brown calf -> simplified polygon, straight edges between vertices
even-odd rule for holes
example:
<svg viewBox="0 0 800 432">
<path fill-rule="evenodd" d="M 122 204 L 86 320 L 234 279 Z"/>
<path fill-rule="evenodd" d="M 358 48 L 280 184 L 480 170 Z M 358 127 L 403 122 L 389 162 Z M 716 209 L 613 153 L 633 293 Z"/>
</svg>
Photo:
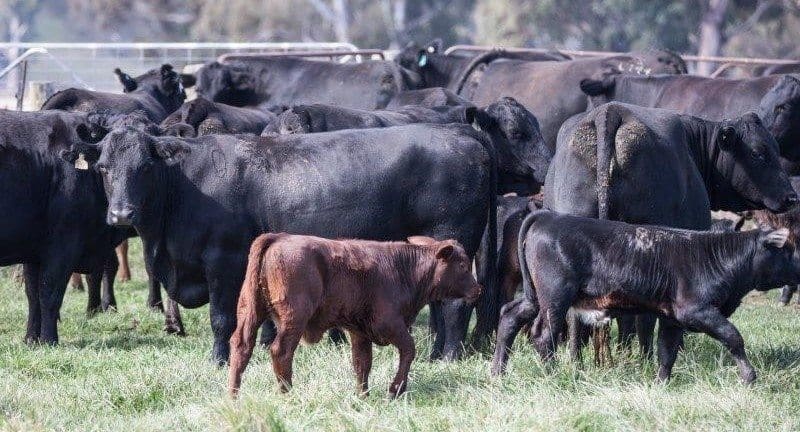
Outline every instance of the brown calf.
<svg viewBox="0 0 800 432">
<path fill-rule="evenodd" d="M 330 240 L 314 237 L 283 234 L 266 234 L 258 237 L 251 246 L 247 271 L 239 299 L 237 311 L 237 327 L 230 340 L 231 349 L 228 391 L 235 398 L 240 386 L 242 374 L 252 354 L 257 330 L 266 319 L 274 319 L 278 333 L 270 348 L 273 366 L 281 391 L 286 392 L 292 384 L 292 363 L 295 350 L 301 338 L 311 343 L 318 342 L 326 330 L 336 327 L 349 331 L 358 391 L 366 394 L 372 361 L 372 344 L 393 345 L 399 350 L 399 369 L 388 391 L 393 398 L 405 391 L 410 366 L 415 356 L 414 341 L 408 330 L 421 308 L 430 302 L 447 298 L 463 298 L 474 303 L 482 290 L 471 273 L 470 260 L 461 246 L 454 240 L 439 241 L 426 237 L 409 237 L 409 243 L 350 240 Z"/>
</svg>

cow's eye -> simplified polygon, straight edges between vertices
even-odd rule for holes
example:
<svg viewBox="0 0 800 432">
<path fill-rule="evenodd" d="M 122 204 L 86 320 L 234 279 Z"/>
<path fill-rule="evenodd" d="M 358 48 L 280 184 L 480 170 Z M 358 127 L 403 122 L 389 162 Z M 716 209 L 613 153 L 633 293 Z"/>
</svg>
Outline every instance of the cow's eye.
<svg viewBox="0 0 800 432">
<path fill-rule="evenodd" d="M 98 165 L 96 168 L 98 172 L 102 173 L 103 174 L 108 174 L 109 171 L 107 167 L 103 165 Z"/>
<path fill-rule="evenodd" d="M 779 114 L 782 113 L 787 110 L 787 108 L 786 104 L 782 104 L 775 107 L 775 112 Z"/>
</svg>

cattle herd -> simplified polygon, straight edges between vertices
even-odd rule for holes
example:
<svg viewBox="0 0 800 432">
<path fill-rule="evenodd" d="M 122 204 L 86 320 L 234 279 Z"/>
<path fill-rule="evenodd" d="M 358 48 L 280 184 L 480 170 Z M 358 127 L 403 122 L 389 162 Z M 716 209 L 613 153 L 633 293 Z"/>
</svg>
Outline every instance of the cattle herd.
<svg viewBox="0 0 800 432">
<path fill-rule="evenodd" d="M 335 342 L 350 341 L 359 392 L 367 392 L 373 343 L 397 347 L 401 363 L 389 391 L 393 397 L 405 391 L 415 348 L 409 329 L 420 310 L 429 304 L 433 359 L 453 360 L 472 351 L 495 348 L 491 374 L 503 374 L 516 335 L 523 329 L 543 360 L 551 360 L 560 342 L 578 359 L 584 345 L 594 340 L 596 361 L 611 356 L 609 329 L 612 319 L 618 324 L 617 350 L 629 350 L 637 337 L 644 361 L 652 357 L 655 327 L 659 380 L 669 379 L 685 330 L 707 333 L 731 352 L 744 383 L 756 379 L 739 332 L 728 319 L 749 291 L 785 287 L 782 301 L 787 304 L 800 282 L 800 214 L 795 176 L 800 174 L 800 76 L 784 73 L 742 80 L 688 75 L 684 61 L 674 53 L 659 51 L 577 60 L 558 54 L 522 54 L 496 50 L 470 55 L 443 54 L 439 42 L 423 46 L 411 44 L 392 60 L 342 64 L 294 57 L 265 57 L 206 64 L 194 75 L 180 74 L 167 64 L 134 78 L 116 68 L 124 93 L 105 93 L 71 88 L 54 94 L 38 112 L 0 111 L 0 265 L 22 264 L 28 308 L 26 343 L 57 344 L 60 309 L 71 274 L 87 274 L 89 314 L 115 307 L 113 284 L 121 263 L 126 274 L 127 256 L 114 250 L 134 235 L 141 238 L 149 284 L 148 306 L 165 312 L 166 332 L 184 334 L 179 309 L 210 305 L 214 363 L 230 363 L 229 390 L 235 397 L 260 329 L 282 391 L 292 385 L 292 359 L 299 340 L 319 341 L 326 331 Z M 747 231 L 710 219 L 713 210 L 727 210 L 755 220 L 759 229 Z M 193 85 L 199 97 L 187 103 L 185 88 Z M 474 310 L 477 321 L 470 338 L 467 331 Z"/>
</svg>

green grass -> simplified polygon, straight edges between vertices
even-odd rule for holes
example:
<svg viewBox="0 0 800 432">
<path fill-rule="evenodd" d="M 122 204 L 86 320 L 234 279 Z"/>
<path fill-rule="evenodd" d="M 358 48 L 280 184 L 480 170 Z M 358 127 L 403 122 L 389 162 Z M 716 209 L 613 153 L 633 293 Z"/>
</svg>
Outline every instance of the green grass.
<svg viewBox="0 0 800 432">
<path fill-rule="evenodd" d="M 63 308 L 59 347 L 29 347 L 22 343 L 27 308 L 23 288 L 11 280 L 6 270 L 0 278 L 0 428 L 10 430 L 393 430 L 772 430 L 800 430 L 800 311 L 796 306 L 780 307 L 775 304 L 776 294 L 749 297 L 733 318 L 746 340 L 748 353 L 760 376 L 752 388 L 741 385 L 730 357 L 718 343 L 703 335 L 691 335 L 676 365 L 674 379 L 665 387 L 654 382 L 655 365 L 615 357 L 616 365 L 606 369 L 572 364 L 561 351 L 561 362 L 550 368 L 544 368 L 522 338 L 518 341 L 507 376 L 497 380 L 489 378 L 489 357 L 476 355 L 452 364 L 427 362 L 430 345 L 425 324 L 414 329 L 419 355 L 413 366 L 408 395 L 392 402 L 384 395 L 396 368 L 397 355 L 393 347 L 378 348 L 371 377 L 372 395 L 362 399 L 355 395 L 349 348 L 325 343 L 299 348 L 295 362 L 294 389 L 287 395 L 278 394 L 267 351 L 258 349 L 244 377 L 241 400 L 232 401 L 225 395 L 226 371 L 208 362 L 211 340 L 207 307 L 184 312 L 188 337 L 182 338 L 162 334 L 162 316 L 145 308 L 146 286 L 140 259 L 134 259 L 134 282 L 118 285 L 119 312 L 85 318 L 86 293 L 68 291 Z M 132 250 L 132 257 L 140 257 L 138 246 Z"/>
</svg>

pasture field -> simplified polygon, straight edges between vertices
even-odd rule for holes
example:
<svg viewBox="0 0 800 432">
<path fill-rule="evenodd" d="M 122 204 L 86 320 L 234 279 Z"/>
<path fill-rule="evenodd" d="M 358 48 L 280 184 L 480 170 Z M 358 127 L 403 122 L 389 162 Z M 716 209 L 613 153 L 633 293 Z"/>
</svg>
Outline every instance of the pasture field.
<svg viewBox="0 0 800 432">
<path fill-rule="evenodd" d="M 750 296 L 732 319 L 744 335 L 748 353 L 759 374 L 757 383 L 749 388 L 740 384 L 731 359 L 718 343 L 703 335 L 691 335 L 677 362 L 673 381 L 665 386 L 654 383 L 655 366 L 615 355 L 615 366 L 608 368 L 573 364 L 561 351 L 561 364 L 544 368 L 522 338 L 518 340 L 507 377 L 495 380 L 489 377 L 489 355 L 475 355 L 451 364 L 427 362 L 430 344 L 424 311 L 414 332 L 419 353 L 411 371 L 410 393 L 393 402 L 384 395 L 396 368 L 397 354 L 392 347 L 377 348 L 371 380 L 372 393 L 364 399 L 355 396 L 349 349 L 324 343 L 299 349 L 295 361 L 295 388 L 287 395 L 278 394 L 267 351 L 258 349 L 244 377 L 241 400 L 230 401 L 225 390 L 226 370 L 212 365 L 208 360 L 212 341 L 207 307 L 183 312 L 188 336 L 180 338 L 162 334 L 162 316 L 145 308 L 146 286 L 138 242 L 132 242 L 134 282 L 117 285 L 118 312 L 85 318 L 86 293 L 69 290 L 62 311 L 60 347 L 29 347 L 22 343 L 27 308 L 23 288 L 9 277 L 8 268 L 1 271 L 0 292 L 0 429 L 25 431 L 46 430 L 385 430 L 391 431 L 504 430 L 799 430 L 800 422 L 800 307 L 776 305 L 777 292 Z"/>
</svg>

